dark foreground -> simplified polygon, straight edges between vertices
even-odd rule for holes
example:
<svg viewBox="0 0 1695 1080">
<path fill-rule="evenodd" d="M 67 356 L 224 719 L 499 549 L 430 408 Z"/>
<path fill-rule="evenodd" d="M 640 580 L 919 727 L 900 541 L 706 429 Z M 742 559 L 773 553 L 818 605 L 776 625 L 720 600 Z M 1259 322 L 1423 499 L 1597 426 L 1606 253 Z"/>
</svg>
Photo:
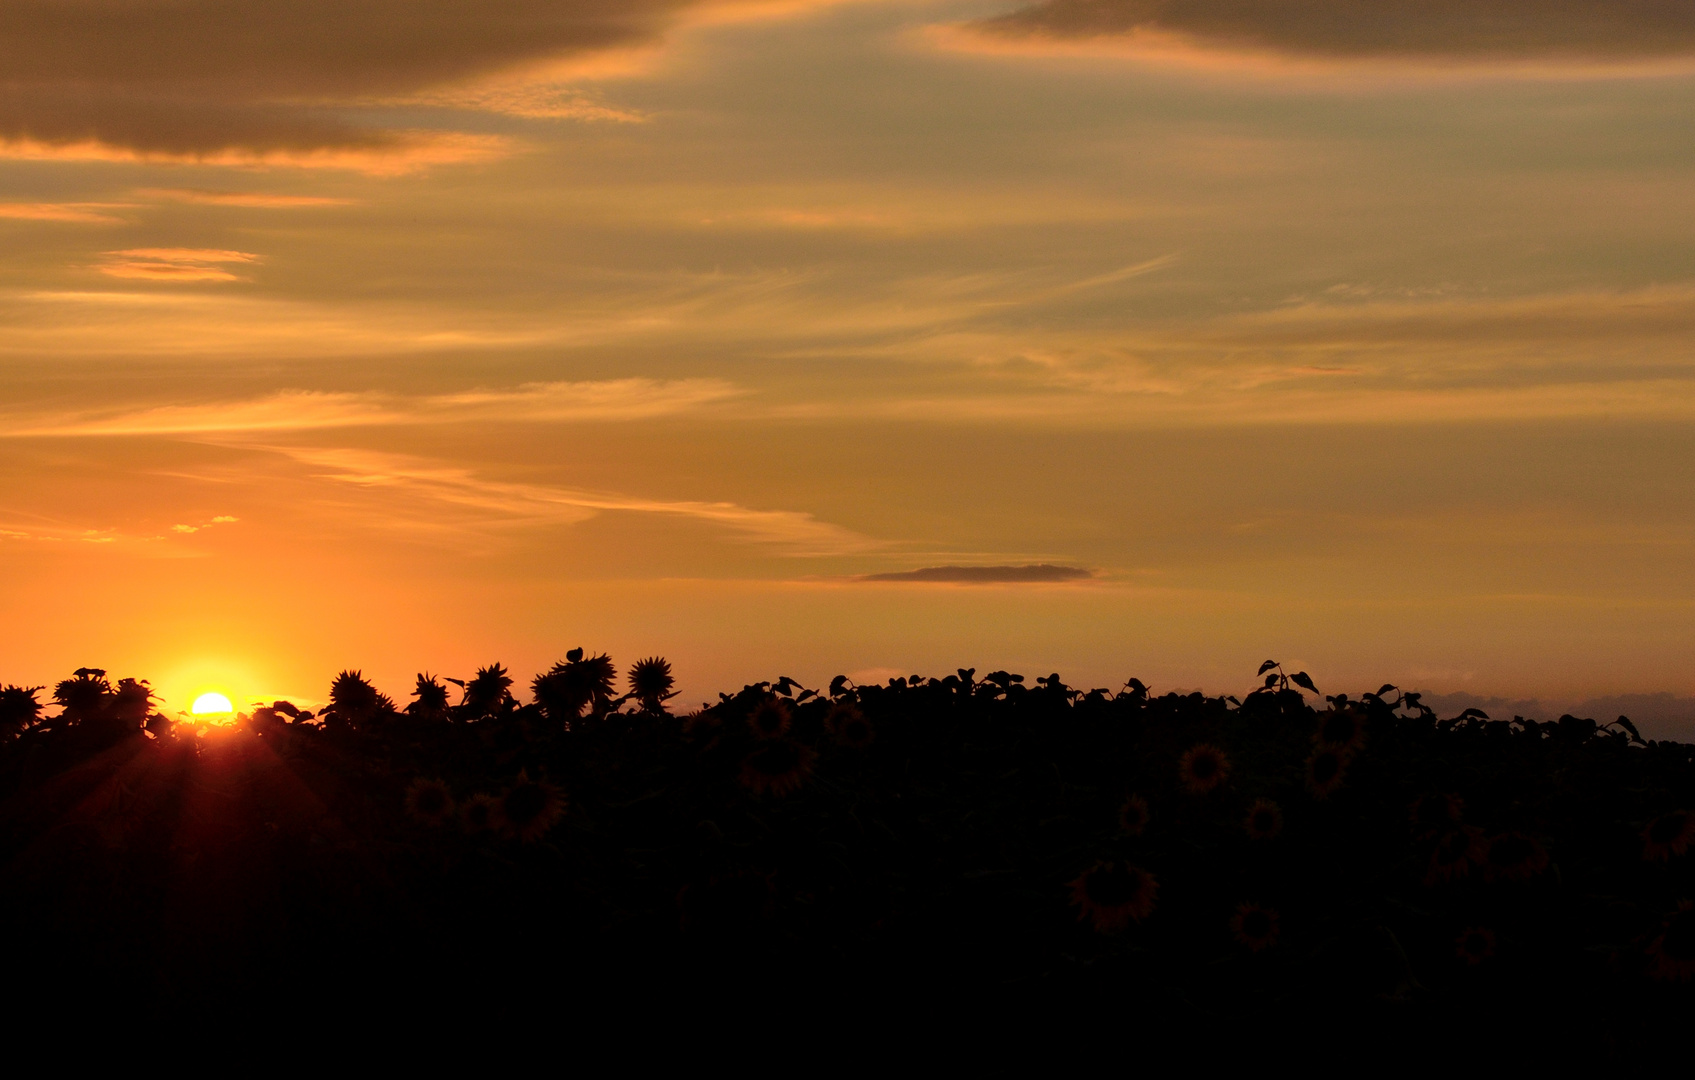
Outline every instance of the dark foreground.
<svg viewBox="0 0 1695 1080">
<path fill-rule="evenodd" d="M 346 674 L 320 716 L 260 707 L 229 727 L 197 730 L 152 713 L 144 687 L 88 672 L 57 687 L 58 704 L 36 714 L 9 690 L 0 768 L 3 903 L 12 983 L 45 995 L 97 986 L 116 998 L 224 1005 L 275 999 L 435 1000 L 638 1001 L 709 1007 L 719 993 L 877 1001 L 1036 1001 L 1106 1012 L 1122 1025 L 1255 1024 L 1267 1030 L 1470 1030 L 1557 1047 L 1618 1053 L 1680 1028 L 1695 971 L 1695 746 L 1642 742 L 1626 724 L 1439 719 L 1393 690 L 1314 706 L 1276 672 L 1245 701 L 1070 689 L 1054 679 L 960 675 L 811 693 L 788 681 L 752 686 L 689 718 L 666 712 L 660 666 L 639 671 L 637 695 L 614 699 L 610 663 L 575 653 L 518 703 L 495 668 L 453 695 L 425 678 L 405 710 Z"/>
</svg>

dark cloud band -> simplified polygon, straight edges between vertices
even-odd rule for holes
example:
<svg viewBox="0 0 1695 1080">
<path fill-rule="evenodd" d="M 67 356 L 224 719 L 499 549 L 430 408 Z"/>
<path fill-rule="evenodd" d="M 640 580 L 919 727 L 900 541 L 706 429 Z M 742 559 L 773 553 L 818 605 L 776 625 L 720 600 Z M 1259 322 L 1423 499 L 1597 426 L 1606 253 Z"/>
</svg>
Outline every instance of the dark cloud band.
<svg viewBox="0 0 1695 1080">
<path fill-rule="evenodd" d="M 332 113 L 338 105 L 409 93 L 557 57 L 643 44 L 660 34 L 675 14 L 704 0 L 244 0 L 179 0 L 171 3 L 101 0 L 0 0 L 0 139 L 58 144 L 90 140 L 150 153 L 201 154 L 233 149 L 379 148 L 387 137 L 346 124 Z"/>
<path fill-rule="evenodd" d="M 1081 39 L 1122 36 L 1144 31 L 1183 34 L 1212 45 L 1334 57 L 1398 56 L 1467 59 L 1595 58 L 1600 59 L 1660 58 L 1695 53 L 1695 5 L 1684 0 L 1046 0 L 973 26 L 995 36 Z"/>
<path fill-rule="evenodd" d="M 978 566 L 945 566 L 921 568 L 909 571 L 872 574 L 863 576 L 859 580 L 871 582 L 953 583 L 976 584 L 1013 583 L 1047 583 L 1085 580 L 1093 577 L 1092 571 L 1083 568 L 1046 564 L 1028 565 Z"/>
</svg>

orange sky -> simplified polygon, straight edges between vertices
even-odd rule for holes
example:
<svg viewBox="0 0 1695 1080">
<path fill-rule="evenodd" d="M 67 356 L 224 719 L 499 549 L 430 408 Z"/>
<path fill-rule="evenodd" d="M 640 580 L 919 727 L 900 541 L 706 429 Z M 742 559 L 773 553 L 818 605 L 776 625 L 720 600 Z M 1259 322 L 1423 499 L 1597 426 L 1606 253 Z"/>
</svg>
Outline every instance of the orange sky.
<svg viewBox="0 0 1695 1080">
<path fill-rule="evenodd" d="M 1695 693 L 1695 366 L 1695 16 L 1612 0 L 1380 5 L 1376 22 L 1275 1 L 795 2 L 346 0 L 320 9 L 270 1 L 57 5 L 0 1 L 0 680 L 38 685 L 85 664 L 152 679 L 178 709 L 199 689 L 316 701 L 341 667 L 361 668 L 402 699 L 419 669 L 462 677 L 496 659 L 526 680 L 574 646 L 671 658 L 690 704 L 750 680 L 1007 668 L 1092 685 L 1241 691 L 1266 656 L 1312 672 L 1326 691 L 1406 687 L 1564 700 L 1631 692 Z M 1037 565 L 1088 570 L 1047 582 L 864 581 L 928 567 Z"/>
</svg>

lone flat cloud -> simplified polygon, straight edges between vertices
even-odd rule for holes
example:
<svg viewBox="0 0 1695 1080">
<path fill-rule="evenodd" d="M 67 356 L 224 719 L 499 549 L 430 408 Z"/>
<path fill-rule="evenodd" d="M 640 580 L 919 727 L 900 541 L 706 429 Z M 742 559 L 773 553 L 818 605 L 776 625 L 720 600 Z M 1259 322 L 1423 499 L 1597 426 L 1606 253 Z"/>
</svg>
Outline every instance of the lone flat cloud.
<svg viewBox="0 0 1695 1080">
<path fill-rule="evenodd" d="M 1092 578 L 1092 572 L 1083 568 L 1043 564 L 1013 566 L 946 566 L 921 568 L 909 571 L 864 575 L 859 581 L 990 584 L 988 583 L 1038 583 L 1072 581 Z"/>
</svg>

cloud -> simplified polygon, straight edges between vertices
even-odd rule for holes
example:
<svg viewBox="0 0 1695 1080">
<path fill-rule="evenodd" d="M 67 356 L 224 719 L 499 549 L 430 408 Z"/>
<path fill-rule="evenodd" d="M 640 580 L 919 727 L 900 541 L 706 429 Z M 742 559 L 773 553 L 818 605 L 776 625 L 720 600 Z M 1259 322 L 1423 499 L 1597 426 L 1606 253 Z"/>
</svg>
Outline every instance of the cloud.
<svg viewBox="0 0 1695 1080">
<path fill-rule="evenodd" d="M 137 190 L 136 195 L 141 198 L 204 205 L 255 208 L 290 209 L 350 205 L 354 200 L 328 197 L 284 195 L 261 192 L 225 191 L 194 189 L 150 189 Z"/>
<path fill-rule="evenodd" d="M 660 380 L 633 378 L 619 380 L 533 383 L 505 389 L 483 389 L 434 395 L 284 391 L 255 398 L 156 407 L 119 413 L 0 418 L 0 435 L 111 436 L 204 434 L 296 431 L 359 426 L 385 426 L 498 420 L 503 422 L 628 421 L 671 415 L 732 398 L 742 393 L 733 385 L 718 379 Z"/>
<path fill-rule="evenodd" d="M 108 252 L 107 255 L 183 263 L 255 262 L 261 257 L 256 254 L 232 250 L 217 249 L 161 248 L 140 248 Z"/>
<path fill-rule="evenodd" d="M 241 280 L 237 275 L 215 267 L 197 266 L 166 262 L 116 261 L 99 264 L 97 268 L 102 274 L 122 279 L 180 282 L 218 281 L 234 281 Z"/>
<path fill-rule="evenodd" d="M 479 477 L 470 470 L 396 455 L 354 449 L 326 448 L 268 447 L 303 464 L 330 471 L 318 474 L 319 478 L 399 495 L 439 509 L 431 516 L 439 520 L 441 510 L 449 509 L 469 514 L 473 522 L 508 525 L 554 525 L 578 523 L 608 512 L 644 514 L 695 520 L 718 526 L 747 541 L 770 545 L 794 556 L 834 556 L 863 552 L 879 546 L 876 541 L 803 512 L 754 509 L 727 502 L 652 499 L 559 486 L 502 482 Z"/>
<path fill-rule="evenodd" d="M 0 218 L 24 220 L 101 224 L 122 224 L 124 219 L 102 211 L 109 209 L 126 207 L 131 204 L 115 203 L 0 203 Z"/>
<path fill-rule="evenodd" d="M 640 112 L 610 106 L 572 87 L 518 80 L 501 80 L 481 85 L 433 90 L 395 101 L 394 104 L 418 105 L 480 110 L 533 119 L 568 119 L 586 122 L 645 123 L 649 118 Z"/>
<path fill-rule="evenodd" d="M 54 141 L 23 136 L 6 138 L 4 116 L 0 113 L 0 159 L 32 161 L 179 165 L 186 164 L 247 169 L 289 168 L 351 171 L 374 176 L 398 176 L 439 165 L 474 163 L 503 156 L 511 151 L 512 141 L 500 136 L 428 131 L 380 131 L 351 133 L 340 129 L 312 134 L 302 146 L 256 146 L 255 127 L 230 132 L 231 145 L 198 148 L 192 141 L 172 148 L 144 148 L 92 138 Z"/>
<path fill-rule="evenodd" d="M 427 164 L 429 136 L 386 131 L 349 119 L 345 108 L 413 99 L 494 79 L 510 84 L 513 73 L 612 51 L 649 47 L 685 13 L 715 7 L 713 0 L 503 0 L 495 5 L 467 0 L 176 0 L 170 3 L 139 3 L 134 0 L 0 0 L 0 154 L 47 157 L 59 152 L 159 160 L 377 168 L 385 156 Z M 534 101 L 509 87 L 480 104 L 473 93 L 459 103 L 532 115 L 601 119 L 625 118 L 581 95 Z M 756 10 L 784 6 L 775 1 L 738 5 Z"/>
<path fill-rule="evenodd" d="M 880 573 L 861 576 L 858 580 L 872 582 L 955 583 L 961 584 L 1044 583 L 1066 582 L 1091 579 L 1094 575 L 1090 570 L 1077 567 L 1047 564 L 980 566 L 959 566 L 953 565 L 921 568 L 909 571 Z"/>
<path fill-rule="evenodd" d="M 229 281 L 243 280 L 236 275 L 218 267 L 218 263 L 252 263 L 261 257 L 251 253 L 218 249 L 142 248 L 105 252 L 107 260 L 96 267 L 101 272 L 113 278 L 176 282 Z"/>
<path fill-rule="evenodd" d="M 225 515 L 219 515 L 197 525 L 181 524 L 175 524 L 170 527 L 171 531 L 180 534 L 192 534 L 217 525 L 237 522 L 239 519 L 233 516 Z"/>
<path fill-rule="evenodd" d="M 1536 294 L 1514 297 L 1475 295 L 1338 300 L 1328 293 L 1265 311 L 1215 317 L 1142 321 L 1116 327 L 996 325 L 892 343 L 882 355 L 931 361 L 944 356 L 970 363 L 973 379 L 948 390 L 855 401 L 869 414 L 931 421 L 1078 425 L 1391 424 L 1462 420 L 1598 417 L 1677 420 L 1695 419 L 1695 369 L 1686 346 L 1695 328 L 1695 286 L 1680 285 L 1631 290 Z"/>
<path fill-rule="evenodd" d="M 1306 0 L 1297 4 L 1282 0 L 1042 0 L 1011 13 L 969 24 L 968 29 L 988 44 L 1115 42 L 1150 52 L 1172 54 L 1185 49 L 1350 60 L 1397 58 L 1468 62 L 1532 61 L 1614 63 L 1695 56 L 1695 6 L 1663 0 L 1371 0 Z"/>
</svg>

